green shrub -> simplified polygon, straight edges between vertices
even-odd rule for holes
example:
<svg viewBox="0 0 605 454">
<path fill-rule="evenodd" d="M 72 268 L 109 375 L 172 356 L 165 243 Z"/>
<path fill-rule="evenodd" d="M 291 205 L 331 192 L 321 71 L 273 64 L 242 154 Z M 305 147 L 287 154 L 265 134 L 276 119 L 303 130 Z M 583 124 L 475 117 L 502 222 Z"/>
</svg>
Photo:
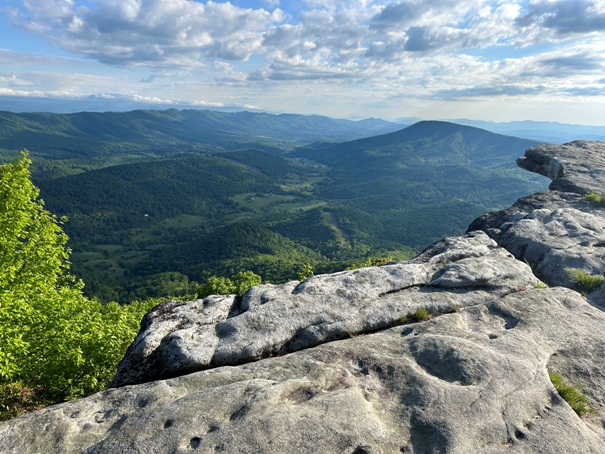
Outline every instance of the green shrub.
<svg viewBox="0 0 605 454">
<path fill-rule="evenodd" d="M 252 287 L 260 284 L 262 281 L 261 277 L 250 271 L 243 272 L 240 272 L 230 278 L 213 276 L 208 279 L 204 284 L 196 287 L 197 298 L 204 298 L 210 295 L 225 295 L 234 294 L 241 297 Z"/>
<path fill-rule="evenodd" d="M 574 287 L 580 293 L 585 296 L 598 288 L 602 284 L 605 282 L 605 277 L 600 275 L 591 275 L 581 269 L 573 268 L 568 268 L 565 270 L 568 274 L 575 282 Z"/>
<path fill-rule="evenodd" d="M 104 389 L 111 379 L 123 354 L 138 330 L 141 316 L 150 308 L 143 303 L 122 307 L 115 303 L 105 305 L 83 297 L 82 284 L 69 273 L 69 250 L 66 246 L 67 237 L 62 230 L 61 221 L 44 209 L 44 203 L 38 199 L 39 191 L 30 181 L 28 152 L 24 152 L 15 162 L 0 165 L 0 418 L 7 418 L 43 405 L 80 397 Z"/>
<path fill-rule="evenodd" d="M 232 279 L 234 286 L 236 295 L 241 297 L 251 288 L 255 286 L 260 284 L 262 281 L 261 277 L 251 271 L 244 271 L 236 274 Z"/>
<path fill-rule="evenodd" d="M 314 268 L 312 264 L 308 263 L 304 263 L 301 267 L 301 268 L 298 274 L 297 279 L 300 281 L 304 281 L 308 279 L 313 276 L 314 276 Z"/>
<path fill-rule="evenodd" d="M 555 388 L 559 394 L 571 407 L 580 417 L 593 411 L 591 410 L 588 399 L 581 391 L 579 387 L 567 384 L 561 376 L 553 372 L 549 372 L 549 377 Z"/>
</svg>

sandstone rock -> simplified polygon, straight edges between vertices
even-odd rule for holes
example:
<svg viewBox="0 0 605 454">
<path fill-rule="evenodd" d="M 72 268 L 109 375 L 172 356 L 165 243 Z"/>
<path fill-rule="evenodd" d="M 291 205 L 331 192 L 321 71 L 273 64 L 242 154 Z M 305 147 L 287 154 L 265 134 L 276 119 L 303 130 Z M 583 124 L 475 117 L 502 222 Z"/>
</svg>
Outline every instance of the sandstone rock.
<svg viewBox="0 0 605 454">
<path fill-rule="evenodd" d="M 577 293 L 562 288 L 519 291 L 418 324 L 400 326 L 234 367 L 221 367 L 166 380 L 112 389 L 80 400 L 47 408 L 0 424 L 0 445 L 6 453 L 57 452 L 66 453 L 156 453 L 164 452 L 311 453 L 505 453 L 514 452 L 573 453 L 605 452 L 604 432 L 605 378 L 603 335 L 605 313 L 587 304 Z M 547 370 L 554 370 L 584 389 L 595 412 L 582 420 L 558 395 L 549 380 Z"/>
<path fill-rule="evenodd" d="M 499 296 L 532 287 L 538 283 L 527 265 L 516 260 L 481 231 L 461 237 L 447 239 L 434 245 L 412 261 L 312 277 L 308 281 L 277 286 L 264 285 L 254 288 L 245 296 L 240 307 L 233 307 L 235 299 L 231 297 L 219 301 L 214 297 L 188 305 L 169 302 L 160 305 L 144 318 L 142 328 L 120 365 L 112 386 L 119 386 L 175 376 L 211 367 L 240 364 L 307 348 L 331 341 L 378 330 L 399 324 L 401 319 L 421 308 L 434 313 L 442 313 L 453 308 L 483 303 Z"/>
<path fill-rule="evenodd" d="M 594 190 L 599 191 L 605 190 L 605 142 L 589 141 L 583 141 L 579 140 L 561 145 L 547 144 L 541 145 L 528 149 L 523 157 L 519 158 L 517 162 L 520 167 L 543 175 L 553 180 L 550 186 L 551 190 L 576 193 L 582 195 Z"/>
<path fill-rule="evenodd" d="M 550 192 L 522 198 L 509 209 L 484 215 L 470 225 L 469 230 L 483 230 L 501 246 L 505 248 L 517 258 L 528 262 L 533 266 L 537 275 L 550 285 L 574 286 L 575 282 L 568 273 L 569 268 L 580 269 L 589 274 L 602 276 L 605 269 L 605 208 L 595 206 L 582 196 L 593 190 L 599 192 L 605 188 L 605 142 L 576 141 L 565 145 L 543 145 L 527 150 L 524 158 L 518 160 L 521 166 L 553 178 Z M 595 304 L 605 306 L 605 290 L 590 294 L 588 299 Z"/>
</svg>

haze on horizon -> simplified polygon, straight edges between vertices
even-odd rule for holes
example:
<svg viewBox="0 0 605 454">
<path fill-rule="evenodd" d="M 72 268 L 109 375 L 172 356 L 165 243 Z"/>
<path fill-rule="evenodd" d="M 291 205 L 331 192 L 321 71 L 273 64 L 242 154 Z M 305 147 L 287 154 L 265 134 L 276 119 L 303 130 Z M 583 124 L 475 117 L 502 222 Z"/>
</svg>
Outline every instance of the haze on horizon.
<svg viewBox="0 0 605 454">
<path fill-rule="evenodd" d="M 0 110 L 8 110 L 14 100 L 28 101 L 34 111 L 41 101 L 91 106 L 122 105 L 228 108 L 325 115 L 335 117 L 371 117 L 467 118 L 494 121 L 533 120 L 605 126 L 605 0 L 533 0 L 529 1 L 435 0 L 349 0 L 235 0 L 231 2 L 179 0 L 6 0 L 0 10 Z"/>
</svg>

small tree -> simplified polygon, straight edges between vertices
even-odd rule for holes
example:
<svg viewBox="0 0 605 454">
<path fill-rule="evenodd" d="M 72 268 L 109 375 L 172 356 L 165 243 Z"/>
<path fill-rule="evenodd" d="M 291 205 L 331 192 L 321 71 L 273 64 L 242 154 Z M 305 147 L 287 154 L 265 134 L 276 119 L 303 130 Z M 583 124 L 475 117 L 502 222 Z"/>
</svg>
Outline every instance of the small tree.
<svg viewBox="0 0 605 454">
<path fill-rule="evenodd" d="M 312 264 L 308 263 L 304 263 L 301 267 L 299 272 L 297 278 L 300 281 L 304 281 L 314 276 L 314 268 Z"/>
<path fill-rule="evenodd" d="M 246 271 L 237 273 L 232 279 L 235 289 L 235 295 L 242 296 L 252 287 L 260 284 L 262 280 L 260 276 L 256 274 L 251 271 Z"/>
<path fill-rule="evenodd" d="M 197 297 L 200 298 L 204 298 L 210 295 L 226 295 L 235 293 L 235 287 L 231 279 L 224 277 L 211 276 L 203 285 L 199 285 L 196 289 Z"/>
<path fill-rule="evenodd" d="M 123 308 L 114 303 L 105 305 L 86 299 L 82 293 L 83 284 L 69 273 L 69 250 L 66 246 L 67 238 L 60 225 L 62 221 L 44 209 L 44 203 L 38 199 L 39 191 L 30 181 L 28 153 L 24 151 L 16 161 L 0 166 L 0 419 L 14 416 L 23 410 L 88 394 L 104 388 L 109 383 L 124 352 L 136 333 L 141 316 L 149 308 L 142 304 Z"/>
</svg>

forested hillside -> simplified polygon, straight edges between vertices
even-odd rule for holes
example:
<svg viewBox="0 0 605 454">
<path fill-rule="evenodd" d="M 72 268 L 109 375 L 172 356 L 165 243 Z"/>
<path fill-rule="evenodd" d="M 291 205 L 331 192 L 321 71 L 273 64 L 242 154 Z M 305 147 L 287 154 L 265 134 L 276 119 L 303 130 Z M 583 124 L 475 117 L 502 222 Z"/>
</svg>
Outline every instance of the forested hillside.
<svg viewBox="0 0 605 454">
<path fill-rule="evenodd" d="M 537 143 L 529 140 L 495 134 L 476 128 L 444 122 L 420 122 L 402 130 L 388 134 L 339 144 L 319 145 L 298 150 L 294 155 L 318 162 L 331 168 L 330 179 L 317 184 L 318 195 L 323 199 L 342 206 L 354 207 L 367 213 L 382 221 L 387 239 L 419 249 L 428 244 L 427 238 L 438 238 L 447 232 L 465 228 L 467 220 L 487 211 L 504 206 L 544 184 L 544 180 L 518 168 L 515 163 L 515 158 L 522 155 L 524 150 Z"/>
<path fill-rule="evenodd" d="M 49 210 L 70 220 L 63 227 L 71 239 L 73 273 L 84 280 L 86 294 L 105 301 L 118 300 L 124 302 L 148 297 L 191 293 L 196 285 L 215 275 L 228 277 L 246 269 L 256 272 L 266 281 L 279 282 L 296 278 L 303 268 L 323 272 L 338 270 L 369 257 L 406 258 L 442 236 L 461 233 L 473 218 L 487 211 L 512 203 L 517 197 L 546 188 L 546 180 L 516 168 L 515 159 L 534 142 L 444 122 L 422 122 L 394 132 L 335 144 L 338 137 L 361 137 L 368 131 L 394 126 L 381 121 L 349 122 L 319 117 L 173 110 L 160 112 L 144 111 L 125 113 L 55 115 L 45 114 L 0 114 L 0 150 L 7 157 L 14 146 L 31 148 L 33 175 Z"/>
<path fill-rule="evenodd" d="M 49 209 L 61 215 L 69 215 L 70 221 L 66 231 L 76 241 L 99 242 L 115 241 L 113 237 L 126 228 L 146 228 L 164 220 L 186 214 L 200 216 L 212 223 L 223 219 L 229 213 L 237 210 L 237 205 L 232 199 L 234 195 L 245 193 L 282 193 L 281 187 L 274 182 L 275 176 L 287 174 L 290 167 L 283 158 L 258 150 L 247 150 L 216 155 L 202 155 L 115 166 L 66 177 L 39 181 Z"/>
<path fill-rule="evenodd" d="M 244 112 L 231 113 L 202 110 L 181 110 L 172 109 L 161 111 L 147 110 L 97 113 L 89 112 L 70 114 L 0 112 L 0 159 L 8 161 L 26 145 L 34 159 L 32 173 L 36 176 L 53 177 L 130 162 L 189 153 L 215 152 L 241 147 L 247 144 L 264 145 L 288 149 L 320 140 L 339 141 L 375 135 L 400 129 L 401 125 L 377 119 L 369 119 L 358 121 L 341 120 L 320 116 L 307 116 L 290 114 L 274 115 L 262 113 Z"/>
</svg>

